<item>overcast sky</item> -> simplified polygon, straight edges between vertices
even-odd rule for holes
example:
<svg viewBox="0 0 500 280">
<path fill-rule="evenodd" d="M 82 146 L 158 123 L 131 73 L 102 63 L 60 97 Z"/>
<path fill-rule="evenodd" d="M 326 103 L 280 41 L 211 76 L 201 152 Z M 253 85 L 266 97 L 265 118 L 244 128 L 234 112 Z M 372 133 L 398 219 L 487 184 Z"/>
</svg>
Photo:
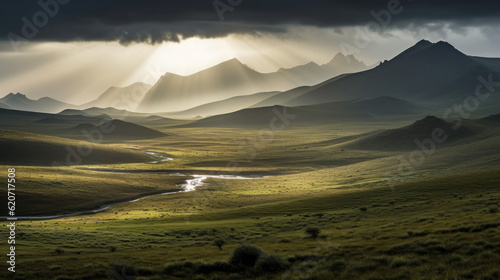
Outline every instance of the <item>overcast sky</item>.
<svg viewBox="0 0 500 280">
<path fill-rule="evenodd" d="M 111 86 L 125 86 L 137 81 L 152 83 L 165 71 L 186 75 L 235 57 L 258 71 L 268 72 L 309 62 L 326 63 L 338 52 L 351 53 L 368 64 L 391 58 L 421 39 L 448 41 L 464 53 L 479 56 L 500 57 L 500 1 L 360 0 L 330 1 L 310 0 L 306 1 L 280 0 L 192 0 L 188 1 L 132 0 L 39 0 L 3 2 L 0 11 L 0 96 L 13 92 L 21 92 L 35 99 L 46 96 L 78 104 L 92 100 Z"/>
</svg>

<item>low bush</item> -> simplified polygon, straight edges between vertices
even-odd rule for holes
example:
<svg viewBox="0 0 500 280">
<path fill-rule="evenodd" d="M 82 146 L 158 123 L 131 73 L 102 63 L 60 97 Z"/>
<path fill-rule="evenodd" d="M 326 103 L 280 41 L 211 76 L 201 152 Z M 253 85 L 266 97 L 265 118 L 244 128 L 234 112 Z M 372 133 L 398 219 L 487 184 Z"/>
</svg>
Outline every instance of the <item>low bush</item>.
<svg viewBox="0 0 500 280">
<path fill-rule="evenodd" d="M 347 265 L 347 263 L 342 259 L 338 259 L 333 261 L 327 266 L 329 266 L 329 270 L 333 272 L 339 273 L 346 269 Z"/>
<path fill-rule="evenodd" d="M 229 262 L 234 265 L 254 266 L 257 261 L 259 258 L 263 253 L 261 249 L 255 246 L 249 245 L 240 245 L 239 247 L 235 248 L 230 258 Z"/>
</svg>

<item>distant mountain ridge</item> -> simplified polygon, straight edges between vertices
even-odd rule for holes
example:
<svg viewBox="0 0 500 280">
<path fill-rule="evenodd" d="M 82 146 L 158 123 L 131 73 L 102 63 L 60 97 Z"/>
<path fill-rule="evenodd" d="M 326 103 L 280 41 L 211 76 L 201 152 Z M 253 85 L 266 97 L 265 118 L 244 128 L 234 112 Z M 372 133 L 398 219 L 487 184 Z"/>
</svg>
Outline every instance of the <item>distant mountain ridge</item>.
<svg viewBox="0 0 500 280">
<path fill-rule="evenodd" d="M 246 108 L 268 98 L 280 93 L 281 92 L 263 92 L 249 95 L 241 96 L 237 96 L 222 100 L 204 104 L 187 110 L 176 112 L 171 112 L 162 114 L 173 118 L 187 118 L 204 117 L 228 113 Z"/>
<path fill-rule="evenodd" d="M 55 113 L 68 108 L 74 108 L 79 106 L 62 102 L 48 97 L 44 97 L 37 100 L 30 99 L 23 94 L 19 93 L 10 93 L 4 97 L 0 99 L 0 108 L 5 109 L 18 110 L 25 111 L 38 112 L 51 113 Z"/>
<path fill-rule="evenodd" d="M 232 97 L 248 95 L 260 92 L 280 91 L 287 90 L 300 86 L 316 84 L 341 73 L 361 71 L 367 69 L 366 65 L 352 57 L 339 54 L 328 63 L 321 66 L 311 63 L 288 69 L 283 69 L 270 73 L 260 73 L 250 68 L 236 59 L 226 61 L 212 67 L 188 76 L 184 76 L 168 73 L 161 77 L 145 96 L 138 107 L 138 111 L 145 112 L 163 112 L 184 110 L 208 103 L 218 101 Z"/>
<path fill-rule="evenodd" d="M 286 115 L 290 116 L 289 126 L 313 124 L 329 124 L 343 122 L 375 121 L 383 118 L 387 118 L 407 116 L 418 116 L 426 113 L 426 108 L 407 101 L 391 97 L 376 97 L 378 98 L 326 103 L 321 104 L 291 107 L 287 107 L 278 105 L 266 107 L 252 108 L 242 110 L 226 114 L 209 117 L 192 123 L 186 126 L 195 127 L 264 127 L 269 126 L 269 121 L 276 117 L 276 111 L 282 116 Z"/>
<path fill-rule="evenodd" d="M 95 100 L 78 106 L 83 109 L 94 107 L 98 107 L 103 108 L 112 107 L 116 109 L 122 109 L 130 111 L 134 111 L 152 85 L 147 84 L 145 83 L 137 82 L 125 87 L 111 87 L 103 93 Z"/>
<path fill-rule="evenodd" d="M 474 93 L 479 83 L 478 76 L 486 77 L 493 75 L 494 80 L 500 80 L 500 73 L 493 67 L 485 63 L 488 59 L 476 59 L 466 55 L 459 51 L 447 42 L 432 43 L 423 39 L 412 47 L 404 51 L 391 60 L 383 63 L 373 69 L 348 75 L 340 79 L 334 80 L 288 101 L 280 105 L 291 106 L 297 106 L 311 104 L 319 104 L 327 102 L 350 100 L 358 98 L 371 98 L 379 96 L 388 96 L 415 101 L 446 104 L 456 102 Z"/>
<path fill-rule="evenodd" d="M 500 81 L 500 58 L 473 57 L 463 53 L 447 42 L 440 41 L 435 43 L 426 40 L 422 40 L 392 58 L 371 69 L 351 55 L 336 54 L 328 63 L 321 65 L 313 62 L 287 69 L 282 68 L 272 73 L 259 73 L 236 59 L 232 59 L 188 76 L 166 73 L 153 85 L 138 83 L 125 87 L 111 87 L 93 101 L 79 106 L 69 104 L 45 97 L 38 100 L 32 100 L 20 93 L 8 95 L 0 99 L 0 108 L 16 110 L 51 113 L 62 112 L 62 114 L 85 114 L 91 111 L 100 111 L 114 112 L 109 116 L 116 117 L 121 110 L 141 112 L 145 114 L 155 113 L 162 116 L 186 118 L 203 117 L 229 113 L 247 108 L 256 108 L 273 106 L 298 107 L 348 101 L 374 99 L 380 97 L 390 97 L 420 104 L 426 104 L 430 107 L 443 108 L 461 101 L 475 93 L 478 86 L 482 85 L 484 90 L 490 90 L 483 80 Z M 500 106 L 500 96 L 492 95 L 487 102 L 482 102 L 481 106 Z M 139 117 L 128 112 L 129 116 Z"/>
</svg>

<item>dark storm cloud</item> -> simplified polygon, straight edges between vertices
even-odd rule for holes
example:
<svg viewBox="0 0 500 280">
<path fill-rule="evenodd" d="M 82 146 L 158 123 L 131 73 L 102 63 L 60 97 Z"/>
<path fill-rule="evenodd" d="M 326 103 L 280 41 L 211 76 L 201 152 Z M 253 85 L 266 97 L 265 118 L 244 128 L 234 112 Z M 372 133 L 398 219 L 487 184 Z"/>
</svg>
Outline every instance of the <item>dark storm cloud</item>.
<svg viewBox="0 0 500 280">
<path fill-rule="evenodd" d="M 285 0 L 216 0 L 217 3 L 225 3 L 231 9 L 223 13 L 223 22 L 220 17 L 221 11 L 217 12 L 212 0 L 183 0 L 171 1 L 149 0 L 145 1 L 133 0 L 42 0 L 38 1 L 8 1 L 0 4 L 0 17 L 2 21 L 0 33 L 4 40 L 8 40 L 8 33 L 31 40 L 62 41 L 84 40 L 91 41 L 118 41 L 124 44 L 139 42 L 158 43 L 164 41 L 178 41 L 182 38 L 197 37 L 207 38 L 220 37 L 236 33 L 250 34 L 267 33 L 281 33 L 286 31 L 285 26 L 293 24 L 327 27 L 338 27 L 363 25 L 375 20 L 372 11 L 378 12 L 387 8 L 388 4 L 398 0 L 344 0 L 338 1 L 316 0 L 301 1 Z M 500 17 L 500 1 L 428 0 L 400 0 L 401 12 L 391 16 L 390 27 L 413 28 L 431 22 L 448 22 L 450 26 L 459 30 L 465 26 L 496 24 Z M 40 3 L 46 3 L 49 12 L 45 12 Z M 26 27 L 27 21 L 34 26 Z M 49 14 L 45 19 L 42 13 Z"/>
</svg>

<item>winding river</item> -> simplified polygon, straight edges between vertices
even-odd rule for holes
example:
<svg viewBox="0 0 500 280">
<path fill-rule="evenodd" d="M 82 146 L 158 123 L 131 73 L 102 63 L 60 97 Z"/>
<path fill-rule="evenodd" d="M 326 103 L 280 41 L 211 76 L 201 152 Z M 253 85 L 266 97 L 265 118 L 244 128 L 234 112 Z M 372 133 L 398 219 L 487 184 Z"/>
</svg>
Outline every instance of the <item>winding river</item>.
<svg viewBox="0 0 500 280">
<path fill-rule="evenodd" d="M 257 176 L 247 177 L 231 175 L 207 175 L 172 173 L 155 172 L 155 174 L 163 174 L 170 175 L 191 177 L 193 179 L 186 179 L 185 183 L 180 186 L 184 189 L 183 190 L 166 192 L 146 195 L 141 196 L 141 197 L 128 200 L 103 205 L 95 209 L 87 210 L 64 214 L 50 215 L 28 216 L 16 216 L 17 220 L 45 220 L 65 217 L 69 217 L 81 215 L 92 214 L 98 213 L 104 211 L 113 206 L 122 204 L 127 203 L 131 203 L 136 202 L 147 197 L 162 195 L 166 195 L 179 193 L 184 192 L 194 191 L 196 188 L 204 185 L 204 181 L 209 178 L 228 179 L 252 179 L 261 178 L 265 176 Z M 92 170 L 96 172 L 129 173 L 129 172 L 118 171 L 108 170 Z M 7 220 L 9 217 L 2 216 L 0 219 Z M 145 173 L 151 173 L 149 172 L 142 172 Z"/>
<path fill-rule="evenodd" d="M 44 220 L 90 214 L 98 213 L 104 211 L 113 206 L 128 203 L 136 202 L 147 197 L 162 195 L 166 195 L 184 192 L 194 191 L 196 188 L 204 185 L 204 181 L 209 178 L 228 179 L 254 179 L 268 176 L 248 176 L 248 177 L 232 175 L 214 175 L 192 174 L 188 174 L 165 172 L 143 171 L 131 171 L 109 170 L 90 170 L 95 172 L 116 173 L 149 173 L 182 176 L 190 177 L 192 179 L 186 179 L 185 183 L 181 185 L 183 190 L 177 191 L 173 191 L 144 195 L 138 198 L 102 205 L 96 209 L 86 210 L 64 214 L 50 215 L 22 216 L 8 217 L 0 216 L 0 219 L 5 220 L 12 218 L 17 218 L 17 220 Z M 174 158 L 168 158 L 166 154 L 162 153 L 147 151 L 142 151 L 145 153 L 155 158 L 156 160 L 149 163 L 158 163 L 172 161 Z"/>
</svg>

